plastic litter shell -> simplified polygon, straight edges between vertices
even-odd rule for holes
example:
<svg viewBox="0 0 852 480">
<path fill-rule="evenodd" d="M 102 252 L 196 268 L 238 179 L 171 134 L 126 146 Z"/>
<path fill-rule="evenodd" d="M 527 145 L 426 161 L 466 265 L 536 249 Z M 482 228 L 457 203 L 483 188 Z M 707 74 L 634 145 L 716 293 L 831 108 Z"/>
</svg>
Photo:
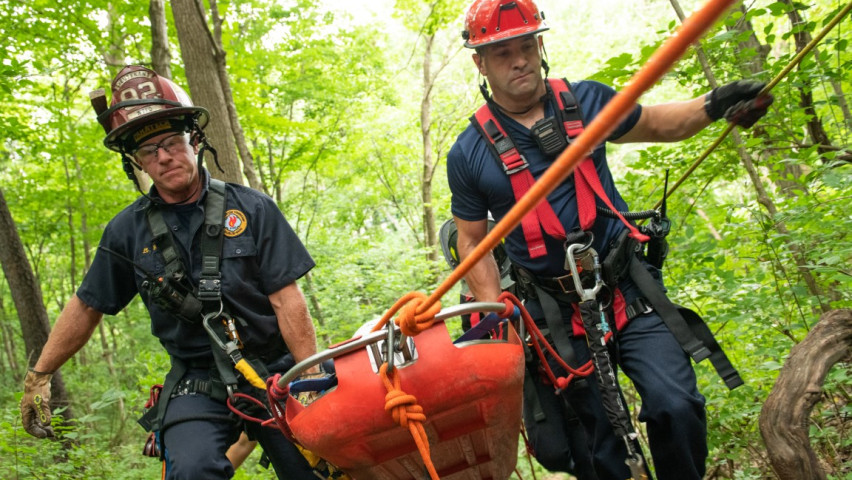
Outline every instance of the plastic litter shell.
<svg viewBox="0 0 852 480">
<path fill-rule="evenodd" d="M 429 440 L 433 463 L 441 479 L 507 479 L 516 465 L 522 410 L 524 359 L 521 343 L 513 328 L 507 327 L 507 341 L 482 340 L 453 345 L 444 322 L 439 322 L 414 338 L 417 360 L 397 369 L 403 391 L 416 397 L 428 420 L 424 424 Z M 386 390 L 379 375 L 373 372 L 366 348 L 334 358 L 339 385 L 305 408 L 292 397 L 287 400 L 286 413 L 289 426 L 300 444 L 342 469 L 355 480 L 394 479 L 426 479 L 422 458 L 408 430 L 398 425 L 384 409 Z"/>
</svg>

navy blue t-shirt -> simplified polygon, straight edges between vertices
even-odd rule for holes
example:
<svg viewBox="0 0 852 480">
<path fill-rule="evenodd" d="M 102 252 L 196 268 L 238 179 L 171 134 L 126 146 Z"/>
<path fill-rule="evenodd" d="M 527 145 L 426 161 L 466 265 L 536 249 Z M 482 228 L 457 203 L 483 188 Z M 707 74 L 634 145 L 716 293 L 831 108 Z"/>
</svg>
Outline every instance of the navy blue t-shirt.
<svg viewBox="0 0 852 480">
<path fill-rule="evenodd" d="M 469 125 L 459 136 L 448 154 L 447 161 L 448 178 L 452 196 L 451 208 L 454 215 L 465 221 L 477 221 L 486 219 L 489 211 L 498 222 L 516 203 L 510 180 L 502 168 L 502 164 L 493 154 L 485 140 L 473 125 Z M 505 247 L 508 255 L 514 263 L 538 275 L 555 277 L 569 273 L 564 270 L 565 250 L 563 242 L 544 234 L 548 254 L 534 259 L 530 258 L 522 229 L 520 225 L 505 238 Z M 528 160 L 530 172 L 537 180 L 556 158 L 544 158 L 528 128 L 497 111 L 498 121 L 512 138 L 520 152 Z M 571 82 L 571 88 L 578 102 L 587 126 L 616 94 L 612 88 L 595 81 Z M 548 194 L 547 199 L 567 232 L 580 229 L 573 174 Z M 604 189 L 617 210 L 627 210 L 627 206 L 616 188 L 607 162 L 604 142 L 595 148 L 592 158 Z M 609 245 L 625 227 L 619 220 L 598 215 L 592 230 L 595 236 L 593 246 L 603 258 Z M 617 139 L 635 126 L 641 114 L 641 106 L 637 106 L 613 132 L 608 140 Z M 556 110 L 555 98 L 545 104 L 545 116 L 552 116 Z"/>
<path fill-rule="evenodd" d="M 313 260 L 274 202 L 266 195 L 246 187 L 228 183 L 226 187 L 226 228 L 221 259 L 222 293 L 229 313 L 245 320 L 248 326 L 240 329 L 241 338 L 250 351 L 262 353 L 282 344 L 276 316 L 267 296 L 301 278 L 315 265 Z M 158 338 L 170 355 L 185 359 L 207 358 L 212 354 L 210 341 L 200 322 L 189 324 L 157 306 L 142 287 L 146 277 L 142 269 L 154 276 L 163 275 L 165 266 L 162 255 L 156 251 L 146 216 L 147 198 L 141 197 L 111 220 L 104 231 L 100 245 L 134 261 L 139 268 L 99 247 L 91 267 L 77 291 L 77 296 L 86 304 L 103 314 L 116 315 L 139 292 L 152 319 L 152 333 Z M 198 203 L 163 207 L 163 217 L 172 234 L 175 246 L 192 278 L 192 284 L 197 286 L 201 271 L 201 230 L 204 220 L 204 200 L 208 192 L 208 174 L 205 169 L 203 191 Z M 152 187 L 151 197 L 157 199 L 156 190 Z"/>
</svg>

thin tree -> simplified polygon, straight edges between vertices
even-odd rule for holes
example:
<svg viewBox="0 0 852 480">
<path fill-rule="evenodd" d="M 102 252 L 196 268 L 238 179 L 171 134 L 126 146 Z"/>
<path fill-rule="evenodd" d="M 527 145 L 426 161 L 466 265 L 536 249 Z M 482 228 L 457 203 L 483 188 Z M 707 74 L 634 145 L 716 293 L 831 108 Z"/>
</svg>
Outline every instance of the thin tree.
<svg viewBox="0 0 852 480">
<path fill-rule="evenodd" d="M 50 324 L 44 304 L 40 285 L 28 261 L 15 224 L 4 195 L 2 188 L 0 188 L 0 263 L 9 286 L 12 298 L 19 317 L 28 366 L 32 366 L 39 357 L 50 333 Z M 69 403 L 70 398 L 60 372 L 56 371 L 51 386 L 51 408 L 65 407 L 63 414 L 65 424 L 74 417 Z"/>
<path fill-rule="evenodd" d="M 171 55 L 169 47 L 168 31 L 165 10 L 165 5 L 164 0 L 150 0 L 149 9 L 149 15 L 151 26 L 151 35 L 152 39 L 151 54 L 151 59 L 152 69 L 162 76 L 168 78 L 172 78 L 171 69 Z"/>
<path fill-rule="evenodd" d="M 215 57 L 216 51 L 207 23 L 204 6 L 202 0 L 172 0 L 171 5 L 189 89 L 194 103 L 207 109 L 210 113 L 210 122 L 205 131 L 218 155 L 218 164 L 211 162 L 212 156 L 207 155 L 208 169 L 213 177 L 226 181 L 239 184 L 243 183 L 231 124 Z"/>
</svg>

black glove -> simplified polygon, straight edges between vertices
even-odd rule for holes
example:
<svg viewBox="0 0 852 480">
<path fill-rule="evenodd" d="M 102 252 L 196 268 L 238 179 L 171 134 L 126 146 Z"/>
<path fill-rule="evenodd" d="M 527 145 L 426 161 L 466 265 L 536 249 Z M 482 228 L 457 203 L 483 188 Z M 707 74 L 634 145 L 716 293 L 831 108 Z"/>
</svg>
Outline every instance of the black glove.
<svg viewBox="0 0 852 480">
<path fill-rule="evenodd" d="M 739 80 L 714 89 L 705 96 L 705 110 L 708 116 L 715 121 L 723 117 L 729 122 L 744 128 L 749 128 L 759 119 L 765 115 L 774 98 L 771 94 L 758 95 L 765 86 L 765 83 L 751 80 Z"/>
</svg>

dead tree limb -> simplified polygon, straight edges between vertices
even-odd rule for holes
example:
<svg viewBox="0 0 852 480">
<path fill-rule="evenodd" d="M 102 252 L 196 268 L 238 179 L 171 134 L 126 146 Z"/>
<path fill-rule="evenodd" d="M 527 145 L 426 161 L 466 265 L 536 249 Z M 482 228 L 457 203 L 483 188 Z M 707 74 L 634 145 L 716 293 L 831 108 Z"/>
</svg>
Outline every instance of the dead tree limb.
<svg viewBox="0 0 852 480">
<path fill-rule="evenodd" d="M 852 310 L 844 309 L 830 311 L 822 315 L 818 323 L 802 342 L 792 348 L 774 386 L 761 411 L 759 422 L 760 431 L 766 445 L 771 465 L 780 480 L 803 480 L 818 479 L 823 480 L 827 478 L 811 446 L 808 434 L 811 411 L 822 396 L 822 387 L 827 373 L 834 364 L 850 357 L 852 350 Z"/>
</svg>

